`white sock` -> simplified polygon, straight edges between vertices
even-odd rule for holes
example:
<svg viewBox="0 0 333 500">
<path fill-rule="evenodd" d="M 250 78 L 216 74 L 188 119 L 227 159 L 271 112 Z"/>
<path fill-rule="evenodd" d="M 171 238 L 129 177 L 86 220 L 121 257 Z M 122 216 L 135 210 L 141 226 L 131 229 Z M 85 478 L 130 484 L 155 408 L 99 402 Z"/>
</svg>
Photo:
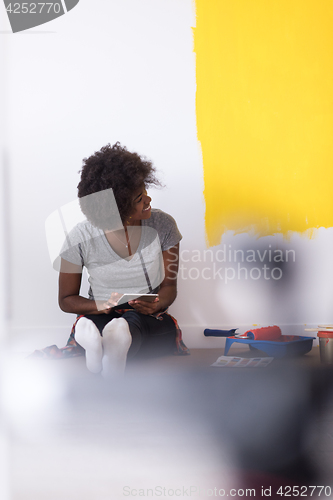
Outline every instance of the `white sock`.
<svg viewBox="0 0 333 500">
<path fill-rule="evenodd" d="M 79 319 L 75 327 L 75 340 L 85 349 L 86 361 L 86 365 L 89 371 L 95 373 L 99 373 L 102 369 L 102 357 L 103 355 L 102 338 L 99 331 L 93 322 L 84 317 Z"/>
<path fill-rule="evenodd" d="M 125 369 L 128 350 L 132 342 L 132 339 L 127 321 L 122 318 L 115 318 L 106 325 L 102 332 L 102 342 L 104 353 L 102 360 L 102 364 L 103 368 L 102 375 L 104 378 L 122 375 Z"/>
</svg>

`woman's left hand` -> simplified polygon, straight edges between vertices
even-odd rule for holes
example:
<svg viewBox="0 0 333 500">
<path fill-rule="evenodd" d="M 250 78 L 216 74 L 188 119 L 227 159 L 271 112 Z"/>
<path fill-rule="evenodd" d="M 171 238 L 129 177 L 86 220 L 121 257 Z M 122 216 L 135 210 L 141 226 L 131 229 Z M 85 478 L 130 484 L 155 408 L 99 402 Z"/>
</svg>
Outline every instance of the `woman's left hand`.
<svg viewBox="0 0 333 500">
<path fill-rule="evenodd" d="M 161 308 L 160 302 L 158 297 L 156 297 L 154 301 L 150 302 L 138 299 L 133 300 L 128 302 L 136 311 L 142 314 L 149 315 L 153 314 L 159 311 Z"/>
</svg>

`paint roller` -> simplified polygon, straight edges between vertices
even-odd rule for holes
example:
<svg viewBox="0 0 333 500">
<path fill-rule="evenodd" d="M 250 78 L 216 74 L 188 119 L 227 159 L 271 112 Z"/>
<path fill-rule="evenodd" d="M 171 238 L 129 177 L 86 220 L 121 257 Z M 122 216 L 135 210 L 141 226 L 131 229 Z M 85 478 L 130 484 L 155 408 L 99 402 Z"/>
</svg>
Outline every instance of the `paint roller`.
<svg viewBox="0 0 333 500">
<path fill-rule="evenodd" d="M 236 335 L 235 333 L 238 328 L 227 330 L 204 329 L 204 335 L 207 337 L 213 336 L 216 337 L 225 337 L 236 336 L 239 338 L 246 338 L 254 340 L 278 340 L 281 336 L 281 330 L 278 326 L 274 325 L 274 326 L 265 327 L 253 329 L 247 331 L 242 335 Z"/>
<path fill-rule="evenodd" d="M 271 326 L 254 329 L 249 330 L 243 334 L 245 335 L 243 336 L 239 336 L 239 338 L 246 338 L 254 340 L 278 340 L 281 336 L 281 329 L 276 325 L 272 326 Z"/>
</svg>

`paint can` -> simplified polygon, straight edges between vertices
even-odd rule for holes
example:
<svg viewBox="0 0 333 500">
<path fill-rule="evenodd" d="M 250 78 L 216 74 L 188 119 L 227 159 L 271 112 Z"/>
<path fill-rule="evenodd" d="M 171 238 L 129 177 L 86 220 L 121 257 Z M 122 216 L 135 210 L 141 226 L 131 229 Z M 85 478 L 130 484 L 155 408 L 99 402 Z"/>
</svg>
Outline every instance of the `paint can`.
<svg viewBox="0 0 333 500">
<path fill-rule="evenodd" d="M 333 329 L 332 332 L 324 331 L 318 331 L 319 342 L 320 354 L 320 358 L 322 363 L 328 363 L 333 364 Z"/>
</svg>

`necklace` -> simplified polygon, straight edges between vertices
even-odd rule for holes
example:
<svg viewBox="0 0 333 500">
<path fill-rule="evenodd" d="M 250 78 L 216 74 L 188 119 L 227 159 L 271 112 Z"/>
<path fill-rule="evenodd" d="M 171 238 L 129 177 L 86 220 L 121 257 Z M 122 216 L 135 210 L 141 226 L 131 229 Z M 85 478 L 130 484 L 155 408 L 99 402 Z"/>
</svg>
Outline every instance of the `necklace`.
<svg viewBox="0 0 333 500">
<path fill-rule="evenodd" d="M 123 244 L 126 248 L 130 248 L 130 236 L 129 236 L 126 228 L 124 228 L 126 240 L 127 240 L 127 244 L 125 243 L 116 236 L 116 235 L 114 231 L 113 234 L 119 242 Z"/>
</svg>

